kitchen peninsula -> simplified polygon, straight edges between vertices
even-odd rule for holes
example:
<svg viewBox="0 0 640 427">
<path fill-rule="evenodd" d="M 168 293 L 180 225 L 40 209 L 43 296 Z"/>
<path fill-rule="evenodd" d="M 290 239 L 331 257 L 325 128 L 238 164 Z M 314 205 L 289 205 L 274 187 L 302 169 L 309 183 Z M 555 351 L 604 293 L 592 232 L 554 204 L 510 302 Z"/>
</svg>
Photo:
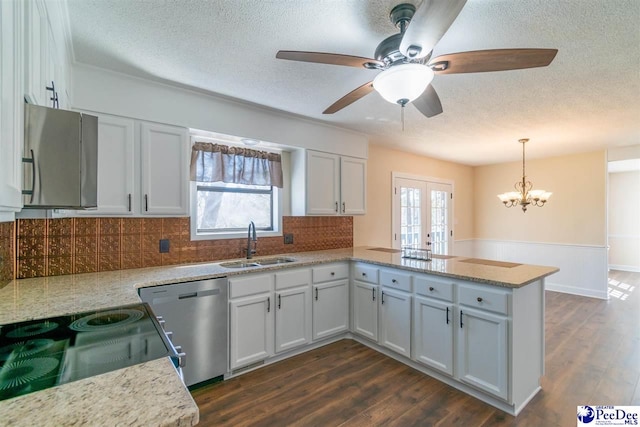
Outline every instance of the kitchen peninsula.
<svg viewBox="0 0 640 427">
<path fill-rule="evenodd" d="M 404 356 L 363 337 L 352 329 L 331 339 L 354 338 L 412 366 L 424 367 L 423 371 L 446 382 L 459 382 L 459 388 L 511 413 L 517 413 L 540 388 L 531 389 L 531 383 L 538 384 L 544 365 L 544 277 L 557 272 L 558 268 L 479 260 L 462 257 L 446 257 L 425 261 L 402 259 L 398 253 L 370 248 L 345 249 L 287 254 L 296 261 L 287 264 L 230 269 L 215 263 L 198 264 L 17 280 L 0 289 L 0 325 L 27 320 L 61 315 L 140 302 L 137 288 L 219 277 L 242 277 L 256 273 L 271 274 L 282 270 L 311 268 L 338 263 L 348 265 L 351 299 L 357 298 L 352 291 L 358 283 L 371 284 L 380 288 L 382 299 L 403 292 L 413 296 L 415 303 L 429 299 L 425 294 L 444 286 L 455 286 L 456 293 L 432 298 L 437 303 L 443 302 L 452 312 L 447 311 L 447 325 L 483 326 L 483 322 L 496 320 L 508 343 L 503 363 L 510 368 L 508 378 L 501 378 L 507 387 L 503 390 L 486 392 L 480 379 L 474 377 L 476 366 L 470 365 L 466 376 L 460 376 L 462 365 L 458 367 L 455 381 L 437 369 L 417 363 L 421 358 Z M 156 360 L 0 402 L 4 420 L 13 425 L 49 425 L 72 424 L 111 425 L 115 422 L 125 424 L 194 425 L 198 420 L 198 409 L 167 358 Z M 392 287 L 402 284 L 405 276 L 414 287 L 396 290 Z M 456 331 L 460 344 L 466 335 Z M 356 316 L 351 312 L 352 326 Z M 386 303 L 392 308 L 392 299 Z M 375 280 L 370 277 L 376 271 Z"/>
</svg>

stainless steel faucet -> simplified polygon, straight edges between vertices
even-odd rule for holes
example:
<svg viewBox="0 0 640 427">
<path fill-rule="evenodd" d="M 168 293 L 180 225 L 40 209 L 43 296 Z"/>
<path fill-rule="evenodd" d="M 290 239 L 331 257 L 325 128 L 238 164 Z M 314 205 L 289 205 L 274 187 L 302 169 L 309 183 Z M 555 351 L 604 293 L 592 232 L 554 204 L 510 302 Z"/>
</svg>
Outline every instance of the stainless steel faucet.
<svg viewBox="0 0 640 427">
<path fill-rule="evenodd" d="M 256 252 L 257 244 L 257 238 L 255 225 L 253 221 L 250 221 L 248 228 L 247 247 L 246 249 L 247 253 L 247 259 L 251 259 Z M 255 242 L 254 243 L 254 249 L 251 249 L 251 241 Z"/>
</svg>

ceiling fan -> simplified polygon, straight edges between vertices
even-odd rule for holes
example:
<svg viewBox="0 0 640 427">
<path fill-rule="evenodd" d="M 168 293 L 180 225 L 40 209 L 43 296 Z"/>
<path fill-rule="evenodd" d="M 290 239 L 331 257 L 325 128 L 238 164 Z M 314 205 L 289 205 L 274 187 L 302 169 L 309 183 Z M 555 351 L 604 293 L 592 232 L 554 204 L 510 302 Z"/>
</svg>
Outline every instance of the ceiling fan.
<svg viewBox="0 0 640 427">
<path fill-rule="evenodd" d="M 374 55 L 375 59 L 356 56 L 330 53 L 298 51 L 278 51 L 276 58 L 306 62 L 320 63 L 382 70 L 373 80 L 360 86 L 338 100 L 326 109 L 322 114 L 333 114 L 372 92 L 375 88 L 388 102 L 400 104 L 401 108 L 412 102 L 420 112 L 427 117 L 433 117 L 443 112 L 439 97 L 430 83 L 436 74 L 470 73 L 521 69 L 548 66 L 555 57 L 558 49 L 533 49 L 529 48 L 482 50 L 447 54 L 431 59 L 432 50 L 451 25 L 462 9 L 467 0 L 423 0 L 417 10 L 413 4 L 403 3 L 396 6 L 390 11 L 390 20 L 401 31 L 385 39 L 377 46 Z"/>
</svg>

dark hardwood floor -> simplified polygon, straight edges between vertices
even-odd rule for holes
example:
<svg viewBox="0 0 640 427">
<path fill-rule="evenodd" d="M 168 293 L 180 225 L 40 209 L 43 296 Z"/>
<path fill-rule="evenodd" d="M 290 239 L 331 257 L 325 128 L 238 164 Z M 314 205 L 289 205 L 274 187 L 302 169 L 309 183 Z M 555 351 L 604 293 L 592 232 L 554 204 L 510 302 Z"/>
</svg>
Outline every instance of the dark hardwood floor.
<svg viewBox="0 0 640 427">
<path fill-rule="evenodd" d="M 542 383 L 543 389 L 516 418 L 351 340 L 343 340 L 227 381 L 193 390 L 192 394 L 200 409 L 200 425 L 257 426 L 378 426 L 575 426 L 577 405 L 640 405 L 640 274 L 611 271 L 609 282 L 611 300 L 606 301 L 552 292 L 546 294 L 546 373 Z"/>
</svg>

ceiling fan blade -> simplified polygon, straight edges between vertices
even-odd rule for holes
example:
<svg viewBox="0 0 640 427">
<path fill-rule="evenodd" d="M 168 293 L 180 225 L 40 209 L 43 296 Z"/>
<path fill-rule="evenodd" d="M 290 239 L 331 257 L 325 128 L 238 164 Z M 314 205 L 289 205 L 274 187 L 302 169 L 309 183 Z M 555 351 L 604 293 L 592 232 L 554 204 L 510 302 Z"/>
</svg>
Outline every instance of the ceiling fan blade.
<svg viewBox="0 0 640 427">
<path fill-rule="evenodd" d="M 384 66 L 383 62 L 374 59 L 355 56 L 329 53 L 297 51 L 278 51 L 275 58 L 297 61 L 338 65 L 356 67 L 375 68 L 375 66 Z M 366 64 L 372 64 L 371 66 L 367 66 Z"/>
<path fill-rule="evenodd" d="M 442 106 L 438 95 L 432 85 L 430 84 L 420 96 L 411 103 L 424 115 L 429 118 L 437 115 L 443 112 Z"/>
<path fill-rule="evenodd" d="M 441 55 L 431 60 L 429 64 L 433 69 L 436 74 L 444 74 L 467 73 L 498 71 L 543 67 L 549 65 L 557 54 L 557 49 L 533 49 L 526 48 L 522 49 L 501 49 L 473 51 Z"/>
<path fill-rule="evenodd" d="M 468 0 L 424 0 L 418 8 L 412 18 L 400 44 L 400 52 L 408 58 L 421 58 L 426 57 L 452 24 Z"/>
<path fill-rule="evenodd" d="M 322 114 L 332 114 L 346 107 L 356 101 L 372 92 L 374 90 L 372 82 L 368 82 L 357 88 L 341 98 L 333 104 L 326 109 Z"/>
</svg>

